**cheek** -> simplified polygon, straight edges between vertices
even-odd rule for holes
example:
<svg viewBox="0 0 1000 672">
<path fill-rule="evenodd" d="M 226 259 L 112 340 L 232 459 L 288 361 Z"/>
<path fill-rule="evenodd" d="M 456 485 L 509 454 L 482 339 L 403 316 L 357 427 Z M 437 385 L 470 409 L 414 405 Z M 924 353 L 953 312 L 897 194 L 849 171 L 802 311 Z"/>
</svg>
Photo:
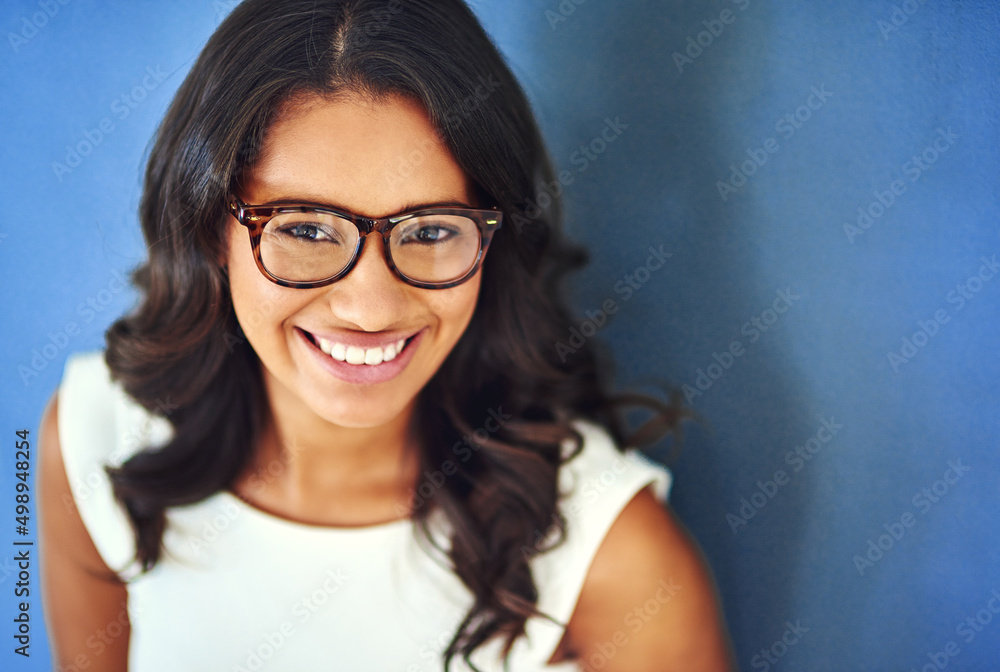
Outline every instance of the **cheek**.
<svg viewBox="0 0 1000 672">
<path fill-rule="evenodd" d="M 456 288 L 435 292 L 439 295 L 434 297 L 434 310 L 444 325 L 448 325 L 448 330 L 453 339 L 457 340 L 467 326 L 475 311 L 477 304 L 481 281 L 481 274 L 477 274 L 474 278 Z"/>
<path fill-rule="evenodd" d="M 264 334 L 280 326 L 281 318 L 289 311 L 289 290 L 272 283 L 263 276 L 255 264 L 246 230 L 231 232 L 227 263 L 231 296 L 238 321 L 253 346 L 258 347 L 259 334 Z"/>
</svg>

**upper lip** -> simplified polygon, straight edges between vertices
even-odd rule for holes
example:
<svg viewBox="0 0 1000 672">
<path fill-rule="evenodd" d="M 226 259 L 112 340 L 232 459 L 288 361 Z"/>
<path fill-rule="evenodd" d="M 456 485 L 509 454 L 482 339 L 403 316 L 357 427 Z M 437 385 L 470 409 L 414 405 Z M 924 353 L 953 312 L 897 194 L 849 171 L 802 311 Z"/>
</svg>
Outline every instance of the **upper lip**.
<svg viewBox="0 0 1000 672">
<path fill-rule="evenodd" d="M 317 340 L 322 339 L 335 343 L 339 343 L 347 347 L 358 347 L 364 349 L 370 349 L 378 347 L 384 348 L 397 342 L 401 339 L 407 339 L 419 333 L 420 329 L 414 330 L 403 330 L 379 332 L 325 331 L 302 330 L 311 335 Z"/>
</svg>

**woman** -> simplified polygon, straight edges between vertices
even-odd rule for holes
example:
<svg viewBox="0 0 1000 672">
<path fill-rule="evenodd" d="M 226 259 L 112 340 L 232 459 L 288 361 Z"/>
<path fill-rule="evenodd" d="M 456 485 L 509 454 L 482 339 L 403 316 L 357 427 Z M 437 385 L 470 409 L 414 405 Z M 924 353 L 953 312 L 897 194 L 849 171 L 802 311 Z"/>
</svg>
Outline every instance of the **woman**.
<svg viewBox="0 0 1000 672">
<path fill-rule="evenodd" d="M 145 296 L 136 311 L 110 327 L 106 353 L 74 357 L 42 422 L 40 479 L 46 608 L 55 661 L 65 669 L 199 670 L 244 669 L 491 669 L 721 670 L 729 665 L 728 643 L 710 580 L 694 545 L 663 507 L 670 474 L 620 446 L 628 443 L 587 343 L 568 359 L 554 348 L 571 326 L 560 282 L 583 258 L 559 233 L 557 205 L 539 195 L 554 178 L 524 95 L 470 11 L 457 0 L 249 1 L 240 5 L 216 31 L 174 99 L 151 152 L 140 211 L 150 258 L 133 276 Z M 650 427 L 671 428 L 680 412 L 651 402 L 659 414 Z"/>
</svg>

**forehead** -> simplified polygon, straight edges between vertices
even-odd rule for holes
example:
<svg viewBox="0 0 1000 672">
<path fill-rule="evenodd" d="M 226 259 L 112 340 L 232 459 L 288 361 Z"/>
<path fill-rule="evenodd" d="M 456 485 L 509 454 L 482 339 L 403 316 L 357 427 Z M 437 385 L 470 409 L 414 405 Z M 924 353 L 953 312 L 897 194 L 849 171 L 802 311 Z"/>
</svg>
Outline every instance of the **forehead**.
<svg viewBox="0 0 1000 672">
<path fill-rule="evenodd" d="M 291 101 L 282 106 L 265 139 L 260 158 L 248 172 L 244 185 L 244 201 L 259 203 L 288 199 L 330 204 L 371 217 L 393 214 L 414 205 L 441 202 L 472 203 L 471 184 L 419 103 L 401 96 L 390 96 L 379 100 L 351 93 L 332 98 L 311 96 Z"/>
</svg>

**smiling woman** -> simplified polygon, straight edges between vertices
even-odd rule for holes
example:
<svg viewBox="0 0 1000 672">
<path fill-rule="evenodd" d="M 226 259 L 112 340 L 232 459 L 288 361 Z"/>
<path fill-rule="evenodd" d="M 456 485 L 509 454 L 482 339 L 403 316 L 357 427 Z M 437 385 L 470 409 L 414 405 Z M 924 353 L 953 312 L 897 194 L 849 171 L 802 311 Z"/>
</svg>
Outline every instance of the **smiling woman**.
<svg viewBox="0 0 1000 672">
<path fill-rule="evenodd" d="M 110 327 L 106 352 L 71 357 L 58 393 L 43 417 L 40 477 L 46 609 L 56 665 L 118 670 L 321 669 L 379 670 L 482 669 L 724 670 L 731 658 L 710 576 L 694 544 L 664 506 L 671 474 L 626 445 L 633 445 L 589 343 L 567 356 L 555 347 L 572 324 L 560 281 L 585 258 L 560 232 L 557 200 L 524 214 L 554 176 L 524 94 L 473 16 L 460 1 L 248 0 L 219 27 L 181 87 L 158 133 L 148 166 L 140 212 L 150 258 L 133 276 L 144 297 L 136 310 Z M 634 438 L 654 439 L 677 424 L 684 410 L 632 395 L 655 412 Z M 93 634 L 112 621 L 125 624 L 95 652 Z"/>
<path fill-rule="evenodd" d="M 464 250 L 442 241 L 439 245 L 460 257 L 458 267 L 439 263 L 426 271 L 447 274 L 425 280 L 448 282 L 464 277 L 462 284 L 433 291 L 405 283 L 390 269 L 388 252 L 394 247 L 393 269 L 406 268 L 413 253 L 410 248 L 428 243 L 364 244 L 353 223 L 328 215 L 327 231 L 342 231 L 336 245 L 311 243 L 308 252 L 271 241 L 274 218 L 264 228 L 258 259 L 276 273 L 317 280 L 338 277 L 334 284 L 290 290 L 265 275 L 254 261 L 249 238 L 234 218 L 229 228 L 227 266 L 234 311 L 260 361 L 270 406 L 289 409 L 289 427 L 310 427 L 319 423 L 351 428 L 396 425 L 398 431 L 411 425 L 417 398 L 464 332 L 475 310 L 482 274 L 467 275 L 479 258 L 480 232 L 472 219 L 451 216 L 452 221 L 466 221 Z M 472 210 L 475 197 L 472 185 L 441 140 L 419 103 L 394 95 L 378 103 L 354 94 L 329 101 L 317 96 L 286 109 L 269 131 L 260 159 L 241 184 L 240 197 L 253 203 L 305 202 L 334 203 L 341 209 L 381 217 L 446 204 Z M 418 145 L 426 148 L 422 169 L 390 191 L 382 187 L 395 169 L 397 157 L 409 155 Z M 410 218 L 395 225 L 391 232 L 407 230 Z M 357 446 L 364 454 L 371 444 L 366 440 Z M 319 257 L 305 266 L 296 259 Z M 251 324 L 249 317 L 255 310 L 261 318 Z M 443 223 L 432 214 L 420 219 Z M 361 248 L 352 267 L 351 254 Z"/>
</svg>

